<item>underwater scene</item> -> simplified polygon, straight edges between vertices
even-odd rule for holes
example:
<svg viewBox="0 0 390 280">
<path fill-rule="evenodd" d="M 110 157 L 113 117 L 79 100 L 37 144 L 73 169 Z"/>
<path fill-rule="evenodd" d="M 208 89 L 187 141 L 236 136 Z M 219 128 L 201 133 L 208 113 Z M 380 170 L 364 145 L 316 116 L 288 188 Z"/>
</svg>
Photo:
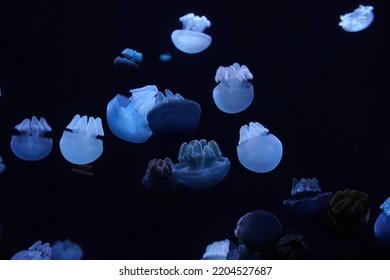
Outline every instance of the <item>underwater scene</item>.
<svg viewBox="0 0 390 280">
<path fill-rule="evenodd" d="M 297 260 L 390 259 L 390 161 L 389 128 L 390 4 L 386 1 L 272 1 L 238 0 L 226 1 L 180 1 L 98 0 L 94 1 L 2 0 L 0 7 L 0 259 L 146 260 L 182 259 L 187 260 L 290 259 Z"/>
</svg>

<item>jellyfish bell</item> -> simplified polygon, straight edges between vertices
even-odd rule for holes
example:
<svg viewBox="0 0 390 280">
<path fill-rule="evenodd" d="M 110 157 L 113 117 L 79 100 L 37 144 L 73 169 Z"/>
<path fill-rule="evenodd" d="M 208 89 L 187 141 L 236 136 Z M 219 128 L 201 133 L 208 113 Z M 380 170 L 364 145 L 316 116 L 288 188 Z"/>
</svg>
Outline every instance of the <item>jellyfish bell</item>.
<svg viewBox="0 0 390 280">
<path fill-rule="evenodd" d="M 122 51 L 120 55 L 114 59 L 114 65 L 117 70 L 121 72 L 126 74 L 132 71 L 137 70 L 139 69 L 139 65 L 142 61 L 143 57 L 142 53 L 140 53 L 132 49 L 127 48 Z"/>
<path fill-rule="evenodd" d="M 26 118 L 19 124 L 15 126 L 15 129 L 19 131 L 21 135 L 14 135 L 12 136 L 10 145 L 13 152 L 17 157 L 23 160 L 30 161 L 35 161 L 40 160 L 44 158 L 51 152 L 53 139 L 44 137 L 44 133 L 52 131 L 51 127 L 48 124 L 45 119 L 41 117 L 39 120 L 34 116 L 30 119 L 32 120 Z"/>
<path fill-rule="evenodd" d="M 389 250 L 390 248 L 390 197 L 386 199 L 386 200 L 380 207 L 383 211 L 377 218 L 374 225 L 374 231 L 376 239 L 379 245 L 382 249 Z"/>
<path fill-rule="evenodd" d="M 94 161 L 100 157 L 103 151 L 103 141 L 96 137 L 100 136 L 104 136 L 101 119 L 97 117 L 96 119 L 92 117 L 82 116 L 76 114 L 64 131 L 60 141 L 60 149 L 62 154 L 66 160 L 74 164 L 82 165 L 90 163 Z"/>
<path fill-rule="evenodd" d="M 183 28 L 180 30 L 176 30 L 171 34 L 171 38 L 174 45 L 181 51 L 189 54 L 193 54 L 201 52 L 210 46 L 212 41 L 212 37 L 202 32 L 206 29 L 211 26 L 211 22 L 204 16 L 200 17 L 196 16 L 192 13 L 190 13 L 179 18 L 183 25 Z"/>
<path fill-rule="evenodd" d="M 241 112 L 250 106 L 254 98 L 254 92 L 253 85 L 247 80 L 253 79 L 253 75 L 245 65 L 240 66 L 238 63 L 235 63 L 228 67 L 219 67 L 216 72 L 215 81 L 220 83 L 213 89 L 213 98 L 216 105 L 220 110 L 226 113 L 232 114 Z"/>
<path fill-rule="evenodd" d="M 350 32 L 357 32 L 361 31 L 365 29 L 373 22 L 374 18 L 373 8 L 372 6 L 368 6 L 358 5 L 360 6 L 353 11 L 353 12 L 345 14 L 340 16 L 340 20 L 341 20 L 339 24 L 345 31 Z"/>
</svg>

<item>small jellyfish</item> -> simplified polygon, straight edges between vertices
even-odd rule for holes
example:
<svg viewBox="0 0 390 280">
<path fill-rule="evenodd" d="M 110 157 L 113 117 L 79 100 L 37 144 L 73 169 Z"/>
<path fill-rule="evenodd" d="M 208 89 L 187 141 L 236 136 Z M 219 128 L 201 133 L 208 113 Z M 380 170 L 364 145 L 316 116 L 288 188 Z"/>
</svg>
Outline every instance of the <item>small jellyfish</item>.
<svg viewBox="0 0 390 280">
<path fill-rule="evenodd" d="M 345 31 L 352 32 L 357 32 L 366 29 L 372 22 L 374 18 L 373 10 L 373 6 L 368 6 L 358 5 L 360 6 L 353 11 L 353 12 L 345 14 L 340 16 L 340 20 L 341 20 L 339 24 Z"/>
<path fill-rule="evenodd" d="M 287 208 L 288 212 L 293 215 L 300 218 L 312 218 L 317 216 L 323 213 L 327 206 L 332 195 L 332 192 L 323 192 L 320 187 L 318 181 L 315 177 L 311 179 L 309 177 L 308 179 L 302 178 L 298 181 L 297 179 L 293 178 L 292 182 L 291 197 L 283 201 L 283 205 Z"/>
<path fill-rule="evenodd" d="M 1 156 L 0 157 L 0 173 L 4 172 L 4 171 L 6 167 Z"/>
<path fill-rule="evenodd" d="M 45 138 L 44 133 L 52 131 L 51 127 L 48 124 L 45 119 L 41 117 L 39 120 L 34 116 L 30 120 L 26 118 L 19 124 L 15 126 L 15 129 L 19 131 L 21 134 L 12 136 L 10 145 L 13 152 L 17 157 L 23 160 L 30 161 L 35 161 L 40 160 L 44 158 L 51 152 L 53 140 L 50 138 Z"/>
<path fill-rule="evenodd" d="M 51 247 L 52 251 L 52 255 L 51 259 L 54 260 L 78 260 L 82 259 L 83 255 L 83 251 L 81 247 L 77 244 L 68 239 L 68 240 L 61 241 L 59 240 L 54 243 Z"/>
<path fill-rule="evenodd" d="M 20 251 L 13 256 L 11 260 L 51 260 L 52 250 L 49 243 L 44 243 L 44 244 L 39 240 L 31 246 L 28 250 L 24 250 Z"/>
<path fill-rule="evenodd" d="M 173 94 L 170 90 L 166 89 L 165 94 L 158 92 L 155 101 L 155 106 L 147 113 L 147 121 L 152 132 L 156 135 L 163 138 L 177 138 L 188 137 L 195 131 L 198 126 L 200 121 L 201 107 L 197 102 L 183 98 L 179 93 Z"/>
<path fill-rule="evenodd" d="M 240 139 L 237 147 L 238 159 L 243 166 L 251 171 L 259 173 L 265 173 L 271 171 L 277 167 L 281 160 L 283 151 L 282 144 L 278 138 L 269 132 L 269 130 L 257 122 L 250 122 L 249 125 L 242 126 L 240 130 Z"/>
<path fill-rule="evenodd" d="M 162 62 L 168 62 L 172 60 L 172 56 L 171 54 L 167 52 L 168 53 L 164 53 L 159 56 L 159 60 Z"/>
<path fill-rule="evenodd" d="M 240 66 L 238 63 L 235 63 L 228 67 L 219 67 L 216 72 L 215 81 L 220 83 L 213 89 L 213 98 L 216 105 L 223 112 L 231 114 L 242 112 L 251 104 L 254 98 L 254 92 L 253 85 L 247 80 L 253 79 L 253 75 L 245 65 Z"/>
<path fill-rule="evenodd" d="M 81 165 L 91 163 L 100 157 L 103 151 L 103 141 L 96 136 L 104 136 L 101 119 L 98 117 L 96 118 L 84 116 L 80 117 L 77 113 L 64 131 L 60 141 L 60 149 L 62 154 L 66 160 L 72 163 Z"/>
<path fill-rule="evenodd" d="M 115 68 L 119 70 L 121 72 L 126 74 L 134 70 L 138 70 L 139 69 L 139 65 L 138 64 L 142 62 L 143 57 L 142 53 L 140 53 L 132 49 L 127 48 L 122 51 L 120 56 L 116 57 L 114 60 L 114 64 Z"/>
<path fill-rule="evenodd" d="M 226 260 L 229 252 L 232 248 L 232 244 L 235 247 L 234 243 L 230 242 L 230 240 L 226 239 L 225 240 L 217 241 L 213 242 L 213 243 L 208 245 L 205 252 L 202 257 L 202 260 Z"/>
<path fill-rule="evenodd" d="M 230 166 L 229 158 L 223 157 L 218 145 L 214 140 L 208 142 L 204 139 L 198 140 L 194 140 L 187 144 L 186 142 L 181 145 L 178 158 L 179 162 L 173 166 L 173 173 L 177 180 L 190 188 L 201 189 L 206 189 L 214 186 L 223 180 L 228 173 Z"/>
<path fill-rule="evenodd" d="M 374 225 L 374 232 L 379 245 L 384 249 L 388 250 L 389 248 L 390 250 L 390 197 L 386 199 L 386 200 L 380 207 L 383 211 L 378 217 Z"/>
<path fill-rule="evenodd" d="M 130 90 L 132 96 L 128 98 L 119 94 L 110 101 L 107 106 L 107 119 L 108 125 L 112 133 L 119 138 L 125 141 L 133 143 L 142 143 L 147 141 L 151 137 L 152 132 L 147 121 L 147 115 L 152 108 L 154 108 L 156 95 L 158 91 L 157 87 L 153 85 L 149 85 L 144 87 Z"/>
<path fill-rule="evenodd" d="M 292 231 L 281 237 L 277 240 L 272 253 L 272 259 L 287 260 L 304 260 L 308 258 L 310 253 L 310 248 L 307 239 L 303 235 L 298 232 Z"/>
<path fill-rule="evenodd" d="M 181 17 L 178 19 L 182 22 L 183 26 L 181 30 L 176 30 L 171 34 L 171 38 L 174 45 L 181 51 L 186 53 L 193 54 L 201 52 L 210 46 L 212 39 L 211 37 L 203 32 L 205 29 L 211 26 L 211 22 L 204 16 L 200 17 L 196 16 L 192 13 L 188 13 L 188 14 Z"/>
</svg>

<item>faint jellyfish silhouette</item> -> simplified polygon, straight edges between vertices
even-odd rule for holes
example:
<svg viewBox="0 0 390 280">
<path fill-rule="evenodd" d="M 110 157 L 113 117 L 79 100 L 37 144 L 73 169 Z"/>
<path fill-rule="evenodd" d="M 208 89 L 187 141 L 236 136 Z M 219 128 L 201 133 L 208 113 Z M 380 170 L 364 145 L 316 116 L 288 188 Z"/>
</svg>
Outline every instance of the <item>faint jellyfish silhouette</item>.
<svg viewBox="0 0 390 280">
<path fill-rule="evenodd" d="M 4 171 L 6 167 L 1 156 L 0 157 L 0 173 L 4 172 Z"/>
<path fill-rule="evenodd" d="M 171 34 L 171 38 L 174 45 L 181 51 L 186 53 L 193 54 L 201 52 L 210 46 L 212 39 L 211 37 L 203 32 L 205 29 L 211 26 L 211 22 L 204 16 L 200 17 L 196 16 L 192 13 L 189 13 L 179 18 L 183 25 L 182 30 L 176 30 Z"/>
<path fill-rule="evenodd" d="M 152 132 L 147 121 L 147 115 L 152 108 L 154 108 L 156 95 L 158 91 L 157 87 L 153 85 L 149 85 L 144 87 L 130 90 L 132 96 L 128 98 L 118 94 L 107 104 L 107 119 L 108 125 L 112 133 L 119 138 L 125 141 L 135 143 L 142 143 L 147 141 L 151 137 Z"/>
<path fill-rule="evenodd" d="M 336 192 L 330 200 L 325 214 L 323 218 L 323 221 L 326 227 L 332 232 L 338 235 L 345 236 L 351 236 L 357 234 L 362 231 L 369 221 L 370 216 L 369 199 L 368 195 L 363 192 L 358 192 L 360 191 L 345 189 L 347 190 Z"/>
<path fill-rule="evenodd" d="M 171 54 L 167 52 L 168 53 L 164 53 L 159 56 L 159 60 L 162 62 L 170 62 L 172 60 L 172 56 Z"/>
<path fill-rule="evenodd" d="M 44 243 L 43 245 L 40 240 L 36 242 L 27 250 L 24 250 L 20 251 L 13 256 L 11 260 L 50 260 L 51 258 L 52 250 L 49 243 Z"/>
<path fill-rule="evenodd" d="M 228 158 L 222 156 L 222 154 L 218 145 L 214 140 L 208 142 L 204 139 L 198 140 L 193 140 L 188 143 L 183 143 L 180 148 L 178 158 L 179 162 L 173 166 L 173 173 L 178 181 L 191 188 L 200 189 L 206 189 L 214 186 L 221 182 L 228 173 L 230 166 L 230 162 Z"/>
<path fill-rule="evenodd" d="M 301 178 L 299 181 L 293 177 L 292 184 L 291 197 L 283 201 L 283 205 L 288 209 L 288 213 L 300 218 L 312 218 L 322 214 L 325 210 L 332 196 L 332 192 L 323 192 L 320 187 L 317 179 L 314 176 L 312 179 L 308 178 L 309 179 Z"/>
<path fill-rule="evenodd" d="M 34 116 L 30 120 L 26 118 L 19 124 L 15 126 L 15 129 L 19 131 L 21 134 L 12 136 L 10 145 L 13 152 L 17 157 L 23 160 L 31 161 L 35 161 L 40 160 L 44 158 L 51 152 L 53 140 L 50 138 L 45 138 L 44 133 L 52 131 L 51 127 L 48 124 L 45 119 L 41 117 L 39 120 Z"/>
<path fill-rule="evenodd" d="M 91 163 L 100 157 L 103 151 L 103 140 L 96 138 L 99 136 L 104 136 L 101 119 L 98 117 L 96 118 L 84 116 L 80 117 L 77 113 L 64 131 L 60 141 L 60 149 L 62 154 L 66 160 L 72 163 L 81 165 Z"/>
<path fill-rule="evenodd" d="M 143 57 L 142 53 L 140 53 L 132 49 L 126 48 L 121 52 L 120 56 L 119 56 L 114 59 L 114 64 L 115 68 L 121 72 L 126 74 L 134 70 L 138 70 L 139 69 L 139 65 L 142 61 Z"/>
<path fill-rule="evenodd" d="M 390 249 L 390 197 L 386 199 L 386 200 L 380 207 L 383 211 L 378 217 L 374 225 L 374 232 L 378 243 L 381 247 L 382 248 L 387 250 Z"/>
<path fill-rule="evenodd" d="M 78 260 L 82 259 L 83 255 L 83 251 L 81 247 L 77 244 L 68 239 L 63 241 L 58 240 L 51 246 L 52 250 L 52 255 L 51 259 L 54 260 Z"/>
<path fill-rule="evenodd" d="M 360 6 L 353 11 L 353 12 L 345 14 L 340 16 L 340 20 L 341 20 L 339 24 L 345 31 L 352 32 L 357 32 L 365 29 L 373 22 L 374 16 L 373 12 L 373 8 L 372 6 L 368 6 L 358 5 Z"/>
<path fill-rule="evenodd" d="M 269 130 L 257 122 L 250 122 L 249 125 L 242 126 L 240 130 L 240 137 L 237 149 L 238 159 L 243 166 L 251 171 L 259 173 L 265 173 L 273 170 L 281 161 L 283 151 L 282 144 L 278 138 L 269 132 Z"/>
<path fill-rule="evenodd" d="M 308 258 L 310 253 L 310 249 L 309 244 L 307 240 L 301 233 L 294 231 L 290 231 L 290 232 L 276 240 L 276 243 L 272 252 L 272 259 L 289 260 L 303 260 Z"/>
<path fill-rule="evenodd" d="M 157 93 L 154 107 L 147 113 L 147 121 L 152 132 L 156 135 L 163 138 L 175 138 L 188 137 L 195 131 L 199 124 L 200 120 L 201 109 L 200 105 L 196 102 L 188 99 L 184 99 L 179 93 L 174 94 L 166 88 L 165 95 L 160 92 Z"/>
<path fill-rule="evenodd" d="M 216 105 L 223 112 L 232 114 L 244 111 L 252 102 L 254 98 L 254 92 L 253 85 L 247 80 L 253 79 L 253 75 L 245 65 L 240 66 L 238 63 L 235 63 L 228 67 L 219 67 L 216 72 L 215 81 L 220 83 L 213 89 L 213 98 Z"/>
<path fill-rule="evenodd" d="M 226 260 L 228 256 L 229 251 L 236 246 L 231 241 L 227 239 L 219 241 L 216 241 L 206 247 L 206 250 L 202 257 L 202 260 Z"/>
</svg>

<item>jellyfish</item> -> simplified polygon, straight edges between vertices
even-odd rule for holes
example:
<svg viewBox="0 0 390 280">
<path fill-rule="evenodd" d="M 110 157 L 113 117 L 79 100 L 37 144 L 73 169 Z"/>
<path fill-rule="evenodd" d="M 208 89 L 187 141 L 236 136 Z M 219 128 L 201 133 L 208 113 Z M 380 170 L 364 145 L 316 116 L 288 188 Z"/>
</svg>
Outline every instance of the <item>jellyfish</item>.
<svg viewBox="0 0 390 280">
<path fill-rule="evenodd" d="M 158 91 L 157 87 L 153 85 L 149 85 L 144 87 L 130 90 L 133 95 L 129 98 L 118 94 L 107 104 L 107 119 L 108 125 L 112 133 L 119 138 L 125 141 L 135 143 L 142 143 L 147 141 L 151 137 L 152 133 L 149 127 L 146 116 L 153 107 L 155 103 L 155 98 Z"/>
<path fill-rule="evenodd" d="M 77 244 L 68 239 L 67 240 L 61 241 L 59 240 L 54 243 L 51 247 L 52 251 L 52 255 L 51 259 L 54 260 L 78 260 L 82 259 L 83 255 L 83 251 L 81 247 Z"/>
<path fill-rule="evenodd" d="M 154 107 L 147 113 L 147 121 L 152 132 L 156 135 L 163 138 L 175 138 L 188 137 L 195 131 L 198 126 L 200 121 L 201 107 L 197 102 L 183 98 L 179 93 L 173 94 L 170 90 L 166 89 L 165 96 L 159 91 L 157 94 Z"/>
<path fill-rule="evenodd" d="M 27 250 L 24 250 L 20 251 L 13 256 L 11 260 L 51 260 L 52 250 L 49 243 L 44 243 L 43 245 L 40 240 L 36 242 Z"/>
<path fill-rule="evenodd" d="M 248 108 L 252 102 L 254 97 L 254 92 L 253 85 L 247 81 L 253 79 L 253 75 L 245 65 L 240 66 L 238 63 L 235 63 L 228 67 L 219 67 L 216 72 L 215 81 L 220 83 L 213 89 L 213 98 L 216 105 L 220 110 L 226 113 L 233 114 L 241 112 Z"/>
<path fill-rule="evenodd" d="M 259 173 L 265 173 L 271 171 L 278 166 L 281 160 L 283 151 L 282 144 L 278 138 L 269 132 L 269 130 L 257 122 L 250 122 L 249 125 L 242 126 L 240 130 L 240 139 L 237 148 L 238 158 L 241 164 L 246 168 L 251 171 Z"/>
<path fill-rule="evenodd" d="M 216 241 L 206 247 L 206 250 L 202 257 L 202 260 L 226 260 L 229 252 L 232 248 L 232 245 L 235 246 L 230 240 L 227 239 L 219 241 Z"/>
<path fill-rule="evenodd" d="M 380 207 L 383 211 L 378 217 L 374 225 L 374 232 L 378 243 L 382 248 L 387 250 L 390 249 L 390 197 L 386 199 L 386 200 Z"/>
<path fill-rule="evenodd" d="M 168 53 L 164 53 L 159 56 L 159 60 L 162 62 L 168 62 L 172 60 L 172 56 L 171 54 L 167 52 Z"/>
<path fill-rule="evenodd" d="M 309 179 L 301 178 L 299 181 L 293 177 L 292 184 L 291 197 L 283 201 L 283 204 L 287 209 L 289 213 L 297 217 L 304 218 L 311 218 L 322 214 L 325 210 L 332 195 L 332 192 L 323 192 L 320 187 L 317 179 L 314 176 L 312 179 L 308 178 Z"/>
<path fill-rule="evenodd" d="M 374 16 L 373 12 L 373 8 L 372 6 L 368 6 L 358 5 L 360 6 L 353 11 L 353 12 L 345 14 L 340 16 L 340 20 L 341 20 L 339 24 L 345 31 L 352 32 L 357 32 L 365 29 L 373 22 Z"/>
<path fill-rule="evenodd" d="M 370 216 L 369 200 L 368 195 L 363 192 L 358 192 L 360 191 L 345 189 L 347 190 L 336 192 L 330 200 L 325 214 L 323 218 L 324 225 L 332 232 L 337 235 L 346 236 L 350 236 L 355 235 L 362 231 L 368 223 Z"/>
<path fill-rule="evenodd" d="M 98 116 L 96 119 L 92 117 L 82 116 L 76 114 L 64 131 L 60 141 L 60 149 L 62 154 L 66 160 L 72 163 L 81 165 L 91 163 L 100 157 L 103 151 L 103 140 L 96 138 L 99 136 L 104 136 L 101 119 Z"/>
<path fill-rule="evenodd" d="M 114 60 L 114 64 L 115 68 L 119 70 L 121 72 L 126 74 L 134 70 L 139 70 L 139 65 L 137 64 L 142 62 L 143 57 L 142 53 L 140 53 L 132 49 L 126 48 L 121 52 L 120 56 L 116 57 Z"/>
<path fill-rule="evenodd" d="M 0 157 L 0 173 L 4 172 L 4 171 L 6 167 L 1 156 Z"/>
<path fill-rule="evenodd" d="M 171 34 L 171 38 L 174 45 L 181 51 L 189 54 L 193 54 L 201 52 L 210 46 L 212 39 L 211 37 L 203 32 L 205 29 L 211 26 L 211 22 L 204 16 L 200 17 L 196 16 L 192 13 L 189 13 L 179 18 L 183 25 L 182 30 L 176 30 Z"/>
<path fill-rule="evenodd" d="M 201 189 L 206 189 L 214 186 L 223 180 L 228 173 L 230 166 L 230 162 L 228 158 L 222 156 L 222 154 L 218 145 L 214 140 L 208 142 L 204 139 L 198 140 L 194 140 L 187 144 L 186 142 L 181 145 L 178 158 L 179 162 L 173 166 L 173 173 L 177 180 L 190 188 Z"/>
<path fill-rule="evenodd" d="M 276 240 L 276 243 L 272 252 L 272 259 L 289 260 L 303 260 L 308 258 L 310 253 L 310 248 L 307 240 L 301 233 L 294 231 L 290 231 L 290 232 Z"/>
<path fill-rule="evenodd" d="M 15 129 L 19 131 L 21 134 L 12 136 L 10 145 L 13 152 L 17 157 L 23 160 L 30 161 L 35 161 L 40 160 L 44 158 L 51 152 L 53 140 L 49 138 L 44 137 L 44 133 L 52 131 L 51 127 L 48 124 L 45 119 L 41 117 L 39 120 L 34 116 L 30 120 L 26 118 L 19 124 L 15 126 Z"/>
</svg>

